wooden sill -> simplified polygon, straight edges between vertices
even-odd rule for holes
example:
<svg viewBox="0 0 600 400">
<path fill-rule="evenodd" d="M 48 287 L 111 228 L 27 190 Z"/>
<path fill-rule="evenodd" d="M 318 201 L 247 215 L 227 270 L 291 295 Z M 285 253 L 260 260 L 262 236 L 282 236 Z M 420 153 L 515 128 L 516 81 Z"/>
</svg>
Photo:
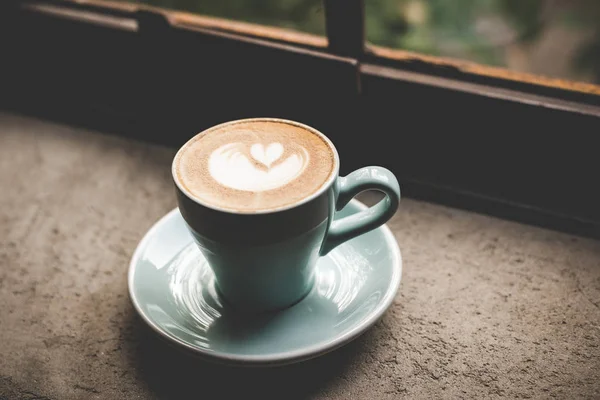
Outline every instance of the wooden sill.
<svg viewBox="0 0 600 400">
<path fill-rule="evenodd" d="M 326 48 L 328 43 L 326 37 L 286 29 L 256 24 L 191 14 L 186 12 L 169 12 L 169 18 L 172 23 L 181 25 L 194 26 L 228 32 L 282 42 L 289 42 L 305 46 L 322 48 Z"/>
<path fill-rule="evenodd" d="M 492 67 L 464 60 L 442 57 L 425 55 L 408 51 L 369 45 L 367 49 L 371 56 L 402 62 L 417 62 L 429 64 L 440 67 L 450 67 L 464 73 L 505 80 L 521 83 L 530 84 L 563 90 L 578 92 L 590 95 L 600 95 L 600 85 L 553 78 L 532 74 L 514 71 L 498 67 Z"/>
</svg>

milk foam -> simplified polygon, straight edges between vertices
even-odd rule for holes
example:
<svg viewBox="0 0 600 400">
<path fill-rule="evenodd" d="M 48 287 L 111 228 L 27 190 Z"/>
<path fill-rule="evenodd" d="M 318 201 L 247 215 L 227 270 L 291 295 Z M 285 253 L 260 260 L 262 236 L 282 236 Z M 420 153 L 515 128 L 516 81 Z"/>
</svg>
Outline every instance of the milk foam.
<svg viewBox="0 0 600 400">
<path fill-rule="evenodd" d="M 307 127 L 279 120 L 265 119 L 253 119 L 223 124 L 209 129 L 199 134 L 184 145 L 176 157 L 174 164 L 176 179 L 184 190 L 200 202 L 223 209 L 251 213 L 281 208 L 299 202 L 318 191 L 335 176 L 337 161 L 335 150 L 326 139 Z"/>
<path fill-rule="evenodd" d="M 275 142 L 266 146 L 261 143 L 254 143 L 248 151 L 246 143 L 230 143 L 222 146 L 213 151 L 208 160 L 208 169 L 212 178 L 223 186 L 238 190 L 254 192 L 259 192 L 276 189 L 287 184 L 303 173 L 309 162 L 309 154 L 302 146 L 297 146 L 296 152 L 282 159 L 285 150 L 282 144 Z"/>
</svg>

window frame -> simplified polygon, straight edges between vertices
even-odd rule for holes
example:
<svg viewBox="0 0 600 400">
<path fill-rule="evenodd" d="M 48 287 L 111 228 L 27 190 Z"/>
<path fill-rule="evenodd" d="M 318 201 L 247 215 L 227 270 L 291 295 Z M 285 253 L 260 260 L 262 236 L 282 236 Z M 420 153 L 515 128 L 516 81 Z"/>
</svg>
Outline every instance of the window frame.
<svg viewBox="0 0 600 400">
<path fill-rule="evenodd" d="M 24 43 L 35 48 L 35 28 L 40 27 L 51 34 L 60 30 L 87 35 L 95 41 L 102 56 L 120 55 L 141 66 L 141 61 L 127 55 L 129 50 L 149 65 L 167 53 L 187 61 L 186 48 L 210 49 L 210 73 L 219 76 L 218 49 L 220 45 L 251 60 L 256 54 L 275 61 L 288 76 L 299 74 L 318 77 L 306 88 L 292 86 L 308 97 L 311 90 L 326 97 L 320 104 L 339 120 L 356 113 L 360 122 L 335 122 L 312 111 L 297 114 L 292 100 L 281 113 L 306 121 L 314 120 L 320 129 L 333 137 L 348 171 L 366 163 L 379 163 L 393 170 L 401 179 L 404 195 L 584 235 L 600 237 L 600 194 L 595 184 L 600 164 L 592 154 L 600 128 L 600 86 L 550 79 L 475 64 L 373 46 L 365 42 L 363 0 L 324 0 L 327 38 L 280 29 L 133 4 L 100 2 L 93 0 L 6 1 L 0 5 L 0 22 L 6 38 L 14 31 L 31 38 Z M 21 65 L 18 40 L 12 43 L 12 75 L 36 81 L 21 95 L 17 83 L 0 98 L 0 108 L 87 126 L 175 147 L 196 130 L 229 117 L 244 116 L 242 108 L 200 121 L 181 99 L 181 109 L 145 124 L 140 116 L 160 112 L 135 91 L 150 81 L 158 93 L 174 96 L 165 64 L 132 83 L 135 71 L 121 75 L 117 66 L 102 58 L 105 69 L 81 62 L 86 68 L 63 74 L 60 68 L 78 60 L 70 52 L 78 45 L 62 32 L 68 44 L 55 43 L 64 62 L 53 60 L 53 71 L 61 76 L 62 82 L 50 82 L 43 69 Z M 497 169 L 502 159 L 486 140 L 479 140 L 478 131 L 491 127 L 490 119 L 505 129 L 491 133 L 489 139 L 504 151 L 512 151 L 501 139 L 521 142 L 504 177 Z M 76 87 L 93 76 L 105 78 L 114 91 L 126 86 L 125 99 L 112 99 L 108 89 L 93 83 L 89 93 Z M 51 93 L 64 88 L 79 99 L 53 99 Z M 174 118 L 189 118 L 179 124 L 179 133 L 164 135 Z M 273 93 L 282 94 L 276 86 L 286 85 L 286 79 L 273 77 Z M 435 149 L 435 142 L 443 143 L 453 155 L 449 157 Z M 398 152 L 376 150 L 398 141 Z M 504 120 L 518 114 L 521 120 L 511 125 Z M 469 119 L 465 104 L 479 111 Z M 194 79 L 190 69 L 177 79 Z M 428 116 L 440 116 L 439 129 Z M 563 179 L 554 183 L 545 170 Z M 364 148 L 364 154 L 350 154 L 354 148 Z M 544 133 L 525 131 L 528 124 Z M 402 108 L 414 111 L 414 115 L 402 115 Z M 467 164 L 452 159 L 472 161 L 472 171 Z M 541 152 L 537 152 L 536 143 L 542 140 Z M 30 101 L 37 93 L 42 95 L 38 101 Z M 567 146 L 566 156 L 556 161 Z M 22 60 L 40 60 L 31 55 Z M 584 156 L 579 159 L 577 145 Z M 564 127 L 574 127 L 567 134 Z M 130 42 L 128 48 L 119 41 Z M 389 105 L 398 104 L 398 111 Z M 477 114 L 488 117 L 482 121 Z"/>
</svg>

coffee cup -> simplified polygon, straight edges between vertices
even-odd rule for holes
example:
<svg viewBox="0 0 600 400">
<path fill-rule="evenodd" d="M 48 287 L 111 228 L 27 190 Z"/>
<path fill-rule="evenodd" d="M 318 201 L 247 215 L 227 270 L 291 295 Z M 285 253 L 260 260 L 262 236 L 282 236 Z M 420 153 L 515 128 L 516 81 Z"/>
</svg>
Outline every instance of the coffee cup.
<svg viewBox="0 0 600 400">
<path fill-rule="evenodd" d="M 399 183 L 393 173 L 383 167 L 371 166 L 361 168 L 345 176 L 339 176 L 339 155 L 331 140 L 314 128 L 298 122 L 275 118 L 253 118 L 226 122 L 200 132 L 182 146 L 173 159 L 172 172 L 179 209 L 193 238 L 214 273 L 216 287 L 225 301 L 239 310 L 253 312 L 272 311 L 289 307 L 303 299 L 313 287 L 317 261 L 342 243 L 374 229 L 387 222 L 397 210 L 400 199 Z M 383 199 L 370 208 L 340 219 L 335 219 L 335 214 L 358 194 L 367 190 L 377 190 L 384 194 Z"/>
</svg>

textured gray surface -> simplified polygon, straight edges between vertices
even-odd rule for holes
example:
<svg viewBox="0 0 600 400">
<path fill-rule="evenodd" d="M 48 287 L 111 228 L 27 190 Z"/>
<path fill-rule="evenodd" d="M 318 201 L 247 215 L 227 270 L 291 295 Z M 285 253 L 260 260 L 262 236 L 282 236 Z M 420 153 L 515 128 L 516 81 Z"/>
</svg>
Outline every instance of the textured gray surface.
<svg viewBox="0 0 600 400">
<path fill-rule="evenodd" d="M 128 262 L 138 241 L 155 221 L 176 205 L 168 171 L 174 151 L 38 120 L 0 113 L 0 399 L 165 399 L 208 398 L 231 394 L 248 397 L 370 398 L 600 398 L 600 242 L 580 238 L 404 198 L 390 225 L 401 247 L 404 260 L 404 278 L 394 304 L 379 323 L 357 341 L 329 355 L 300 365 L 274 369 L 234 369 L 206 364 L 173 351 L 150 333 L 136 316 L 127 296 L 126 278 Z"/>
</svg>

